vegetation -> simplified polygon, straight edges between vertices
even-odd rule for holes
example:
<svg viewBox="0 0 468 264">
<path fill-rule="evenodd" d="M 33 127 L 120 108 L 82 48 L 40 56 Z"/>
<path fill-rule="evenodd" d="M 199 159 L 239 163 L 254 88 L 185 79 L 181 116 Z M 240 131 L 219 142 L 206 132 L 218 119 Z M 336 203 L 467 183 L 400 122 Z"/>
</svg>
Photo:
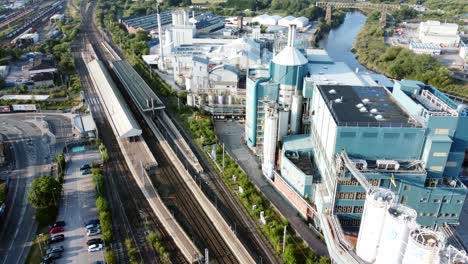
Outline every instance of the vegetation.
<svg viewBox="0 0 468 264">
<path fill-rule="evenodd" d="M 131 264 L 136 263 L 134 264 L 139 263 L 138 260 L 138 253 L 131 239 L 127 238 L 125 241 L 125 243 L 127 251 L 127 255 L 129 259 Z"/>
<path fill-rule="evenodd" d="M 117 262 L 117 260 L 112 250 L 110 249 L 105 249 L 104 256 L 105 263 L 110 264 L 118 263 Z"/>
<path fill-rule="evenodd" d="M 369 15 L 367 20 L 357 37 L 354 47 L 355 52 L 359 61 L 368 68 L 374 71 L 380 72 L 394 79 L 414 79 L 434 86 L 439 88 L 443 91 L 462 96 L 468 98 L 468 84 L 462 84 L 453 79 L 450 72 L 445 65 L 429 55 L 418 55 L 405 48 L 399 47 L 387 47 L 384 41 L 384 37 L 386 33 L 379 25 L 379 13 L 374 12 Z"/>
<path fill-rule="evenodd" d="M 105 162 L 109 159 L 109 156 L 106 148 L 104 144 L 102 142 L 99 146 L 99 150 L 101 155 L 101 159 Z"/>
<path fill-rule="evenodd" d="M 58 211 L 57 207 L 60 197 L 62 187 L 60 183 L 52 177 L 45 175 L 33 180 L 30 188 L 28 194 L 28 200 L 31 205 L 36 209 L 36 219 L 40 225 L 45 225 L 55 220 Z"/>
<path fill-rule="evenodd" d="M 47 231 L 49 231 L 48 226 L 44 225 L 37 230 L 37 234 L 44 234 L 41 236 L 36 236 L 32 242 L 31 248 L 29 252 L 28 256 L 25 262 L 27 264 L 37 264 L 38 260 L 42 259 L 43 255 L 46 251 L 45 248 L 47 244 L 47 240 L 49 236 Z M 41 251 L 42 248 L 42 253 Z"/>
<path fill-rule="evenodd" d="M 6 186 L 6 182 L 0 182 L 0 207 L 6 200 L 7 191 Z"/>
<path fill-rule="evenodd" d="M 111 217 L 109 204 L 105 196 L 105 191 L 104 178 L 99 168 L 92 168 L 93 179 L 93 183 L 97 193 L 96 206 L 99 216 L 100 223 L 102 235 L 103 240 L 108 244 L 112 239 L 112 221 Z"/>
<path fill-rule="evenodd" d="M 166 251 L 158 234 L 154 232 L 150 231 L 147 237 L 147 239 L 148 243 L 157 251 L 160 259 L 160 262 L 164 264 L 170 264 L 171 262 L 169 253 L 167 252 Z"/>
<path fill-rule="evenodd" d="M 64 179 L 64 175 L 66 164 L 65 157 L 63 153 L 64 152 L 61 152 L 56 154 L 55 161 L 57 165 L 57 179 L 60 184 L 63 184 Z"/>
</svg>

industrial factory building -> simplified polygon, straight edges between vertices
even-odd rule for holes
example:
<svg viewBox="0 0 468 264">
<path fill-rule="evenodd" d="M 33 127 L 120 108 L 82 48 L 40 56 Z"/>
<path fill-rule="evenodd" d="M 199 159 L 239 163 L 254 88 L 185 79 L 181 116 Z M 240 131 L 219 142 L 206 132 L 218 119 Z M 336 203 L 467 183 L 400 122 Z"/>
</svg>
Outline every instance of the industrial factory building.
<svg viewBox="0 0 468 264">
<path fill-rule="evenodd" d="M 445 257 L 458 250 L 450 248 L 434 229 L 458 223 L 467 193 L 467 188 L 460 180 L 465 151 L 468 147 L 468 107 L 450 99 L 437 89 L 421 82 L 408 80 L 395 81 L 391 87 L 385 77 L 354 72 L 343 63 L 332 61 L 324 51 L 310 50 L 301 50 L 295 47 L 295 25 L 289 25 L 290 29 L 287 46 L 273 58 L 269 68 L 250 68 L 247 73 L 245 143 L 260 157 L 263 174 L 293 204 L 300 214 L 323 232 L 332 258 L 338 263 L 419 263 L 448 263 Z M 397 234 L 405 242 L 404 246 L 395 244 L 394 234 L 386 234 L 394 229 L 384 227 L 385 223 L 401 223 L 411 222 L 403 232 Z M 358 233 L 356 248 L 345 235 Z M 382 244 L 392 248 L 385 251 Z M 378 209 L 369 210 L 371 205 Z"/>
<path fill-rule="evenodd" d="M 458 25 L 453 23 L 442 23 L 439 21 L 433 21 L 428 21 L 420 23 L 419 28 L 418 37 L 421 42 L 425 44 L 431 44 L 440 45 L 444 47 L 458 47 L 460 41 L 460 37 L 458 33 Z"/>
</svg>

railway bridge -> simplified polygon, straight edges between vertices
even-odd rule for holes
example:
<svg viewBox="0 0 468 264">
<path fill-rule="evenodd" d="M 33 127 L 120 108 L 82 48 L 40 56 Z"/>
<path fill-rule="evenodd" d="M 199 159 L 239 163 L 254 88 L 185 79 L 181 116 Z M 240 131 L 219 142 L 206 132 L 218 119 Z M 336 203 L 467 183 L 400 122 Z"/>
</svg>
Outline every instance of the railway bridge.
<svg viewBox="0 0 468 264">
<path fill-rule="evenodd" d="M 316 2 L 316 6 L 322 8 L 326 8 L 326 14 L 325 19 L 329 25 L 331 22 L 331 13 L 332 7 L 335 8 L 359 9 L 376 10 L 381 10 L 380 24 L 383 28 L 386 24 L 386 16 L 389 11 L 394 11 L 400 9 L 400 5 L 386 4 L 377 4 L 365 2 L 337 2 L 331 1 L 329 2 Z"/>
</svg>

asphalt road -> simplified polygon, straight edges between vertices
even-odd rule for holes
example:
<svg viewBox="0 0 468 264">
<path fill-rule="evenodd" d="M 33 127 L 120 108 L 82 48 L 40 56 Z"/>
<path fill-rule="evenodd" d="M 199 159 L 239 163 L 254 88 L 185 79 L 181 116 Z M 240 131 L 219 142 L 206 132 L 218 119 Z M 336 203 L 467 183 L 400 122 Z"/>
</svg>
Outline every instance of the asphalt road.
<svg viewBox="0 0 468 264">
<path fill-rule="evenodd" d="M 47 125 L 39 118 L 34 118 L 34 114 L 13 114 L 0 116 L 0 132 L 11 145 L 12 161 L 11 165 L 0 169 L 0 177 L 11 176 L 11 181 L 10 190 L 8 194 L 7 201 L 8 206 L 5 214 L 0 220 L 0 264 L 9 264 L 24 263 L 29 251 L 31 244 L 36 232 L 37 226 L 35 219 L 35 210 L 28 204 L 27 197 L 27 191 L 33 179 L 41 175 L 50 173 L 50 169 L 55 153 L 55 145 L 51 145 L 51 137 L 46 135 Z M 56 123 L 66 122 L 71 123 L 66 118 L 59 116 L 49 117 Z M 70 134 L 63 131 L 63 135 Z"/>
<path fill-rule="evenodd" d="M 86 242 L 91 238 L 99 238 L 100 236 L 87 237 L 84 225 L 85 222 L 91 219 L 96 219 L 98 215 L 95 205 L 96 197 L 92 180 L 92 175 L 82 175 L 79 169 L 83 164 L 90 164 L 95 160 L 100 159 L 100 154 L 96 151 L 87 151 L 80 153 L 70 155 L 71 161 L 68 163 L 65 176 L 63 197 L 61 203 L 58 219 L 66 222 L 65 231 L 65 241 L 53 245 L 59 246 L 62 245 L 65 249 L 61 258 L 56 261 L 57 264 L 64 263 L 93 263 L 99 260 L 103 260 L 102 251 L 98 252 L 88 253 Z"/>
</svg>

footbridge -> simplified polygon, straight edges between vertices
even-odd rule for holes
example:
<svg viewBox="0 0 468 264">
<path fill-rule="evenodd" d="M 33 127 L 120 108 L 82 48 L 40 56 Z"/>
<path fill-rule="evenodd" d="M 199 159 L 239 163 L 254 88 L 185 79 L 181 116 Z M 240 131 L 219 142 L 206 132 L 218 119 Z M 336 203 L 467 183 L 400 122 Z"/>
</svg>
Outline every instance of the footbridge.
<svg viewBox="0 0 468 264">
<path fill-rule="evenodd" d="M 386 16 L 388 12 L 399 10 L 401 7 L 400 5 L 388 4 L 378 4 L 366 2 L 335 2 L 332 1 L 328 2 L 316 2 L 316 6 L 322 8 L 326 8 L 326 14 L 325 19 L 329 25 L 331 22 L 331 14 L 332 8 L 360 9 L 367 10 L 381 10 L 380 24 L 382 27 L 386 25 Z"/>
</svg>

